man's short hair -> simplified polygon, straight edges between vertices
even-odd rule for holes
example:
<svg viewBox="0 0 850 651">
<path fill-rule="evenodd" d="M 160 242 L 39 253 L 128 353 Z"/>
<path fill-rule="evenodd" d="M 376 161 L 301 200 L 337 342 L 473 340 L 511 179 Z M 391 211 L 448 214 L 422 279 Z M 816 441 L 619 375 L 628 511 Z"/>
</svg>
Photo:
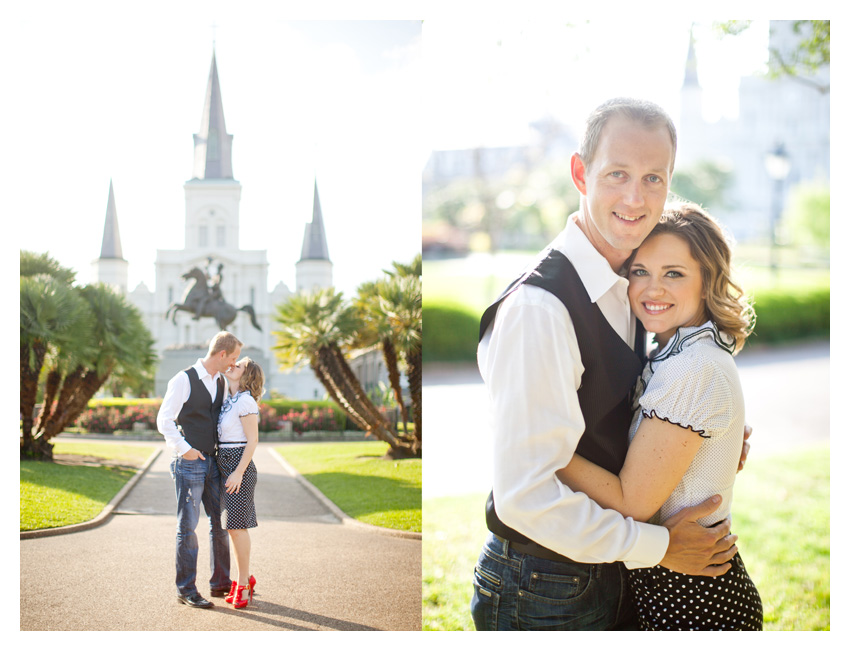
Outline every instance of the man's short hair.
<svg viewBox="0 0 850 651">
<path fill-rule="evenodd" d="M 231 333 L 225 331 L 221 331 L 214 336 L 210 342 L 209 349 L 209 356 L 214 356 L 223 351 L 229 355 L 234 352 L 237 348 L 241 348 L 243 344 L 236 336 Z"/>
<path fill-rule="evenodd" d="M 645 128 L 666 127 L 671 138 L 673 149 L 673 160 L 674 164 L 677 147 L 677 138 L 676 129 L 671 118 L 661 107 L 654 103 L 644 100 L 620 97 L 608 100 L 596 108 L 590 115 L 585 124 L 585 128 L 579 151 L 579 155 L 586 166 L 590 165 L 596 153 L 604 126 L 612 117 L 622 116 L 643 125 Z"/>
</svg>

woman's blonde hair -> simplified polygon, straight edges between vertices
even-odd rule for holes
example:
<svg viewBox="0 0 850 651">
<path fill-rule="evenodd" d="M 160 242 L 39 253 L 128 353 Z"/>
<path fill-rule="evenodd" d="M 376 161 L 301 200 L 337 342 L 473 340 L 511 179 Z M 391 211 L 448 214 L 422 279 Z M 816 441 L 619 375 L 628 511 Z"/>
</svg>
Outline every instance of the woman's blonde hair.
<svg viewBox="0 0 850 651">
<path fill-rule="evenodd" d="M 737 354 L 743 347 L 746 339 L 751 333 L 755 324 L 755 314 L 750 301 L 741 288 L 732 278 L 731 248 L 721 227 L 703 208 L 691 202 L 682 201 L 668 205 L 663 212 L 659 222 L 647 238 L 663 234 L 676 235 L 688 243 L 691 255 L 700 264 L 707 315 L 720 330 L 733 337 L 735 344 L 733 354 Z"/>
<path fill-rule="evenodd" d="M 246 364 L 242 375 L 240 379 L 240 390 L 245 390 L 249 391 L 253 398 L 258 402 L 265 391 L 264 386 L 264 373 L 259 364 L 255 362 L 249 357 L 245 357 L 242 361 Z"/>
</svg>

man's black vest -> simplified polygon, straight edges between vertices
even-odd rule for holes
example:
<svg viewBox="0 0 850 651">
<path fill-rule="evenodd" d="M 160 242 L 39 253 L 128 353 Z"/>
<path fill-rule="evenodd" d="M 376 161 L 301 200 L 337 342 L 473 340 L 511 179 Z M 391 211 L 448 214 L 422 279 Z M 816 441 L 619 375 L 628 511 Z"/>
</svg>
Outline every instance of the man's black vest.
<svg viewBox="0 0 850 651">
<path fill-rule="evenodd" d="M 635 353 L 612 328 L 598 306 L 591 301 L 579 276 L 567 258 L 557 250 L 549 250 L 537 266 L 513 282 L 505 291 L 483 314 L 480 326 L 479 341 L 495 318 L 498 307 L 504 299 L 523 284 L 537 286 L 555 295 L 566 307 L 574 326 L 584 370 L 577 394 L 586 427 L 575 452 L 611 472 L 618 474 L 625 460 L 628 447 L 628 433 L 632 417 L 631 404 L 632 392 L 643 366 L 645 346 L 645 332 L 641 324 L 637 322 Z M 486 512 L 488 528 L 500 537 L 519 543 L 529 543 L 529 539 L 501 522 L 497 516 L 491 491 L 487 501 Z M 544 340 L 539 345 L 548 345 Z"/>
<path fill-rule="evenodd" d="M 206 454 L 214 454 L 216 449 L 218 420 L 223 401 L 224 387 L 224 379 L 220 374 L 217 383 L 217 391 L 215 400 L 212 399 L 208 390 L 199 377 L 196 369 L 192 367 L 185 370 L 190 382 L 190 394 L 176 419 L 181 428 L 185 439 L 192 447 Z"/>
</svg>

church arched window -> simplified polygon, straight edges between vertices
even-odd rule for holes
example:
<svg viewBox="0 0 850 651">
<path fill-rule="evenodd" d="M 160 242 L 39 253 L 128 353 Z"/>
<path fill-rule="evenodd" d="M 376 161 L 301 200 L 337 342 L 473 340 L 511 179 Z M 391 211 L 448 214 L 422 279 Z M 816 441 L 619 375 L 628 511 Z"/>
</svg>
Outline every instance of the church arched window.
<svg viewBox="0 0 850 651">
<path fill-rule="evenodd" d="M 204 247 L 208 246 L 208 228 L 205 224 L 199 225 L 199 232 L 198 236 L 199 236 L 198 242 L 200 247 Z"/>
<path fill-rule="evenodd" d="M 226 247 L 226 230 L 225 226 L 220 224 L 216 228 L 216 241 L 217 247 L 222 248 Z"/>
</svg>

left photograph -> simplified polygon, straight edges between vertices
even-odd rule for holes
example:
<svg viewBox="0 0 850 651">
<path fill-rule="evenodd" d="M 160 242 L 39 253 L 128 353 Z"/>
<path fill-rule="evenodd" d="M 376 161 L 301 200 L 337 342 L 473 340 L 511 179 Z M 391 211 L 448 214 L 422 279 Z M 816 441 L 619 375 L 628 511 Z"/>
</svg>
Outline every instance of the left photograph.
<svg viewBox="0 0 850 651">
<path fill-rule="evenodd" d="M 162 12 L 112 13 L 95 22 L 60 4 L 52 12 L 19 7 L 11 13 L 8 46 L 21 64 L 9 71 L 12 175 L 9 211 L 19 224 L 20 280 L 20 630 L 161 631 L 422 630 L 421 173 L 429 152 L 422 132 L 421 21 L 290 21 L 274 7 L 220 11 L 188 2 Z"/>
</svg>

